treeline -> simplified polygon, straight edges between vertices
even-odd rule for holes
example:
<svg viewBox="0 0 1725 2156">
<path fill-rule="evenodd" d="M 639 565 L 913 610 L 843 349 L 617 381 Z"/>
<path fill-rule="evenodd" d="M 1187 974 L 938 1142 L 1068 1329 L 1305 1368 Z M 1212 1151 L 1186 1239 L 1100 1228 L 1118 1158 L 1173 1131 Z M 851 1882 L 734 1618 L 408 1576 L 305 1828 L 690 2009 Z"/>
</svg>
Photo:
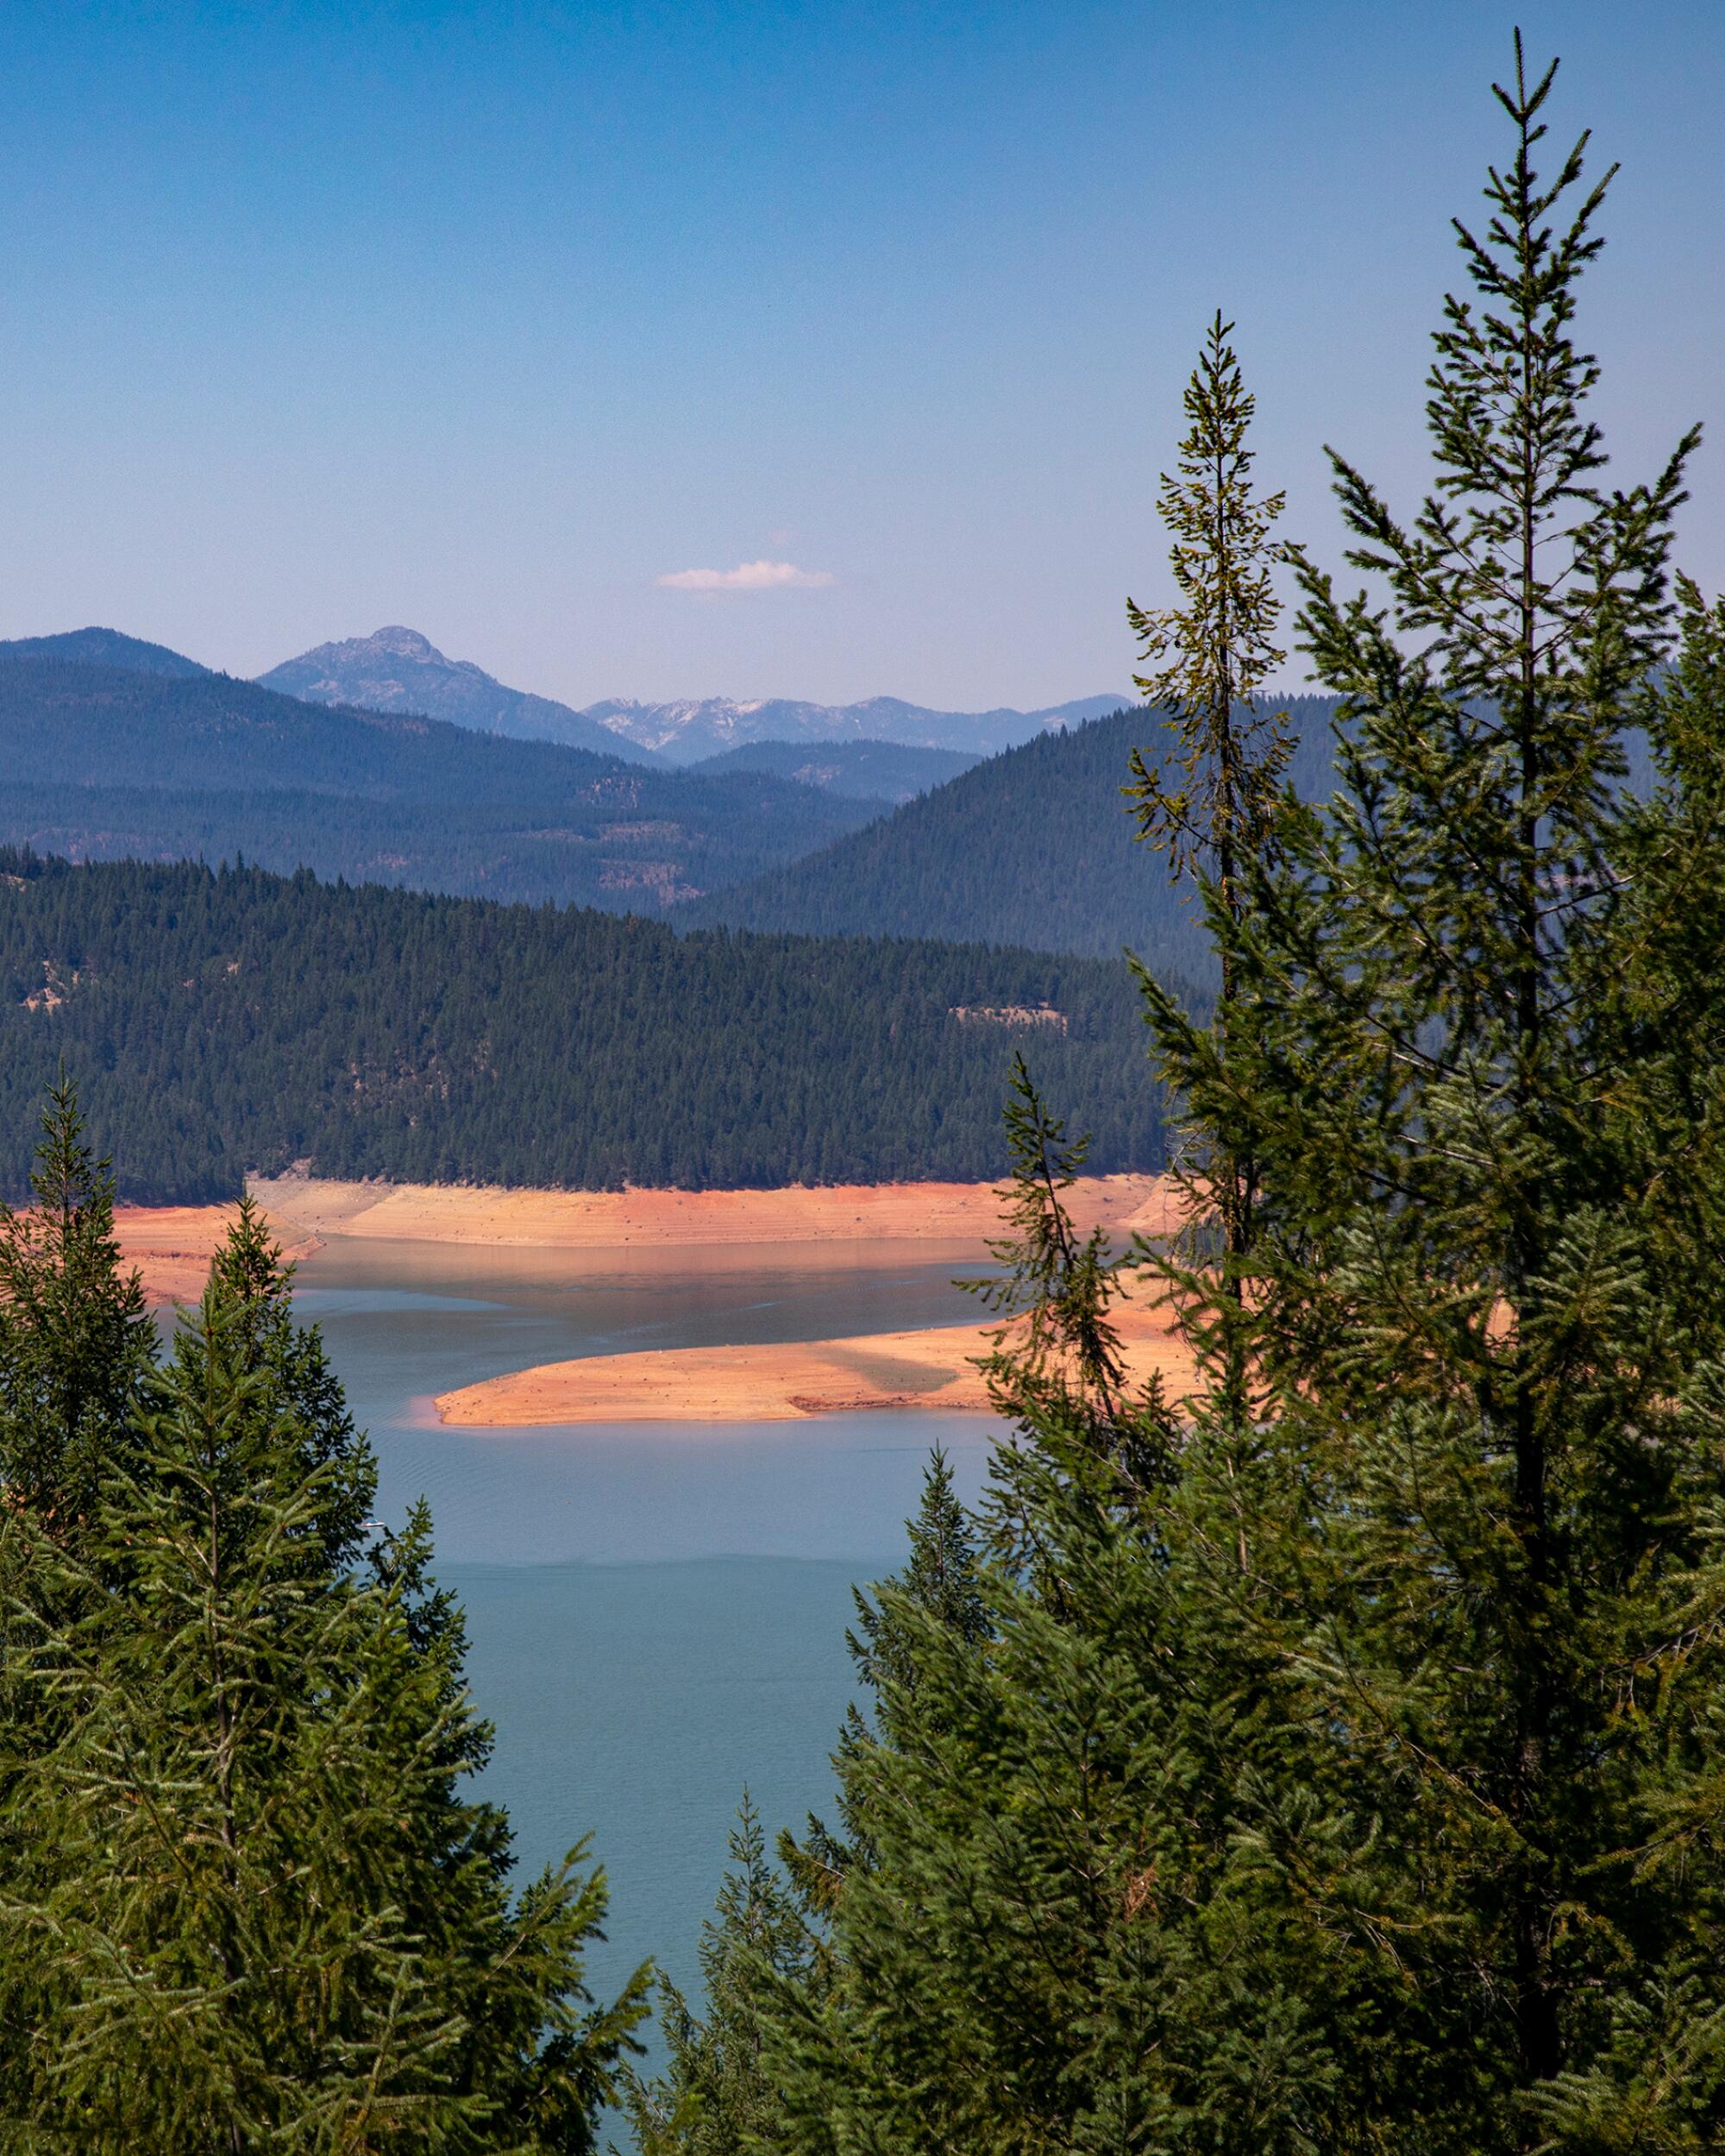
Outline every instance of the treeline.
<svg viewBox="0 0 1725 2156">
<path fill-rule="evenodd" d="M 639 805 L 626 777 L 574 801 L 407 801 L 271 788 L 246 791 L 0 783 L 0 842 L 80 861 L 152 860 L 248 861 L 289 876 L 303 866 L 318 877 L 513 902 L 593 905 L 611 911 L 656 915 L 681 896 L 756 873 L 762 865 L 819 846 L 873 808 L 846 800 L 835 818 L 810 787 L 732 780 L 718 799 Z"/>
<path fill-rule="evenodd" d="M 876 1179 L 986 1179 L 999 1166 L 997 1109 L 1017 1043 L 1051 1088 L 1091 1103 L 1099 1170 L 1153 1169 L 1163 1161 L 1160 1097 L 1144 1072 L 1134 992 L 1124 965 L 941 944 L 673 933 L 660 924 L 586 911 L 501 906 L 191 864 L 70 865 L 14 852 L 0 858 L 0 1187 L 22 1188 L 34 1101 L 63 1068 L 77 1080 L 95 1144 L 116 1161 L 126 1196 L 151 1203 L 231 1197 L 248 1171 L 277 1172 L 302 1159 L 325 1176 L 609 1188 L 626 1183 L 697 1188 Z M 1025 1025 L 988 1015 L 1046 1011 L 1057 1019 Z"/>
</svg>

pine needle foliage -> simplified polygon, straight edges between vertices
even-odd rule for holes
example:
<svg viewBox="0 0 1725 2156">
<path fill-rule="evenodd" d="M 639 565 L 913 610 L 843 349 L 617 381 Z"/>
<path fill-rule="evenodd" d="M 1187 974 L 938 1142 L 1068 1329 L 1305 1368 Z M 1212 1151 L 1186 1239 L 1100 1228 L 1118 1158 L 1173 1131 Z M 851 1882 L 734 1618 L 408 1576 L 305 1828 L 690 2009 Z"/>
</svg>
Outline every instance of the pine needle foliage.
<svg viewBox="0 0 1725 2156">
<path fill-rule="evenodd" d="M 905 1618 L 926 1619 L 966 1647 L 979 1648 L 990 1636 L 991 1622 L 982 1587 L 979 1525 L 958 1499 L 947 1455 L 938 1446 L 931 1453 L 918 1512 L 906 1524 L 909 1558 L 902 1571 L 869 1592 L 853 1587 L 858 1624 L 845 1639 L 859 1681 L 874 1704 L 872 1715 L 850 1704 L 832 1763 L 838 1780 L 842 1832 L 835 1832 L 812 1813 L 801 1840 L 787 1832 L 779 1837 L 779 1856 L 806 1910 L 830 1918 L 852 1869 L 875 1861 L 869 1825 L 850 1795 L 858 1755 L 871 1744 L 893 1741 L 895 1703 L 914 1696 L 916 1663 Z"/>
<path fill-rule="evenodd" d="M 1314 2150 L 1339 2078 L 1277 1949 L 1283 1926 L 1251 1921 L 1251 1873 L 1232 1838 L 1233 1776 L 1306 1742 L 1269 1710 L 1271 1686 L 1243 1642 L 1231 1538 L 1205 1512 L 1217 1479 L 1195 1476 L 1150 1499 L 1114 1462 L 1076 1443 L 1058 1419 L 1034 1423 L 999 1458 L 990 1509 L 1017 1525 L 1012 1554 L 975 1564 L 975 1624 L 960 1630 L 896 1594 L 882 1603 L 895 1635 L 874 1730 L 840 1753 L 848 1834 L 868 1859 L 845 1867 L 830 1908 L 831 1980 L 824 1996 L 781 1998 L 768 2026 L 768 2055 L 784 2097 L 783 2145 L 807 2151 L 1089 2151 L 1232 2147 L 1257 2151 Z M 1190 1503 L 1196 1518 L 1180 1564 L 1169 1508 Z M 1314 1989 L 1343 1977 L 1321 1952 L 1308 1971 Z"/>
<path fill-rule="evenodd" d="M 981 1365 L 1003 1411 L 1016 1415 L 1057 1399 L 1071 1416 L 1101 1432 L 1120 1424 L 1124 1414 L 1125 1377 L 1118 1329 L 1108 1313 L 1117 1291 L 1107 1238 L 1100 1228 L 1078 1236 L 1063 1199 L 1086 1164 L 1088 1140 L 1067 1141 L 1064 1122 L 1051 1115 L 1020 1053 L 1014 1055 L 1004 1118 L 1011 1180 L 998 1192 L 1010 1232 L 988 1246 L 999 1271 L 961 1284 L 1003 1321 L 991 1334 L 992 1351 Z"/>
<path fill-rule="evenodd" d="M 430 1524 L 422 1509 L 367 1557 L 360 1547 L 376 1475 L 314 1336 L 292 1326 L 286 1268 L 249 1208 L 217 1257 L 203 1303 L 137 1386 L 125 1441 L 103 1462 L 75 1538 L 53 1532 L 62 1503 L 14 1503 L 0 1519 L 5 1650 L 0 1712 L 0 2146 L 22 2151 L 291 2151 L 586 2152 L 644 2002 L 644 1971 L 610 2006 L 593 2003 L 581 1983 L 582 1954 L 605 1914 L 605 1884 L 576 1849 L 563 1867 L 511 1895 L 507 1819 L 463 1787 L 490 1747 L 464 1693 L 460 1612 L 429 1587 Z M 110 1244 L 108 1277 L 82 1284 L 98 1312 L 123 1293 Z M 85 1325 L 128 1373 L 137 1351 L 129 1333 Z"/>
<path fill-rule="evenodd" d="M 640 2156 L 731 2156 L 734 2151 L 801 2147 L 811 2118 L 825 2119 L 830 2080 L 844 2081 L 856 2034 L 856 1999 L 844 1950 L 850 1906 L 879 1860 L 866 1794 L 873 1755 L 912 1736 L 916 1725 L 919 1642 L 931 1626 L 962 1656 L 982 1653 L 990 1635 L 977 1524 L 957 1498 L 949 1462 L 938 1449 L 930 1458 L 918 1512 L 906 1525 L 911 1555 L 902 1572 L 855 1596 L 858 1622 L 847 1641 L 870 1711 L 850 1706 L 832 1759 L 840 1793 L 837 1831 L 812 1815 L 803 1837 L 781 1834 L 775 1870 L 747 1795 L 731 1839 L 732 1865 L 700 1945 L 706 2015 L 698 2021 L 673 1986 L 662 1984 L 670 2059 L 665 2076 L 632 2085 L 630 2119 Z"/>
<path fill-rule="evenodd" d="M 1274 575 L 1290 551 L 1270 536 L 1286 503 L 1282 492 L 1259 498 L 1253 488 L 1248 436 L 1255 408 L 1219 311 L 1183 398 L 1190 428 L 1182 443 L 1178 477 L 1163 475 L 1158 509 L 1174 540 L 1170 558 L 1182 605 L 1151 613 L 1127 600 L 1128 618 L 1155 669 L 1136 679 L 1147 701 L 1165 711 L 1171 764 L 1184 777 L 1176 788 L 1136 749 L 1126 795 L 1136 809 L 1140 836 L 1167 855 L 1171 879 L 1189 883 L 1208 914 L 1220 910 L 1228 931 L 1237 931 L 1249 899 L 1251 870 L 1272 858 L 1294 739 L 1286 711 L 1261 713 L 1257 695 L 1287 653 L 1274 642 L 1282 609 Z M 1188 1204 L 1187 1254 L 1209 1265 L 1219 1256 L 1225 1300 L 1209 1323 L 1195 1323 L 1195 1336 L 1205 1361 L 1219 1367 L 1236 1421 L 1251 1414 L 1249 1368 L 1238 1311 L 1245 1300 L 1259 1168 L 1251 1149 L 1194 1123 L 1173 1163 Z M 1214 1026 L 1223 1034 L 1251 1022 L 1251 1006 L 1234 954 L 1233 933 L 1219 934 L 1220 993 Z M 1194 1319 L 1207 1298 L 1187 1293 L 1186 1308 Z"/>
<path fill-rule="evenodd" d="M 778 2088 L 763 2057 L 765 2027 L 774 2010 L 773 1993 L 781 1985 L 798 1992 L 819 1982 L 819 1945 L 794 1891 L 771 1862 L 758 1813 L 745 1790 L 729 1844 L 731 1864 L 699 1946 L 706 2016 L 699 2020 L 668 1977 L 660 1982 L 661 2014 L 668 2054 L 666 2071 L 654 2081 L 633 2077 L 627 2097 L 627 2110 L 640 2156 L 736 2156 L 737 2151 L 777 2143 L 781 2106 Z"/>
<path fill-rule="evenodd" d="M 114 1230 L 115 1186 L 108 1162 L 97 1160 L 86 1138 L 74 1091 L 62 1072 L 44 1103 L 28 1208 L 0 1204 L 0 1478 L 8 1504 L 29 1509 L 42 1529 L 61 1540 L 75 1539 L 87 1517 L 104 1468 L 130 1444 L 129 1419 L 156 1346 L 138 1278 L 122 1271 Z"/>
<path fill-rule="evenodd" d="M 1399 2045 L 1354 2091 L 1352 2119 L 1384 2147 L 1462 2150 L 1698 2145 L 1720 2131 L 1711 1871 L 1697 1864 L 1682 1908 L 1647 1852 L 1674 1789 L 1716 1772 L 1714 1606 L 1721 1297 L 1691 1278 L 1697 1223 L 1717 1221 L 1716 1080 L 1697 1049 L 1717 1037 L 1719 996 L 1696 980 L 1693 927 L 1716 915 L 1718 873 L 1695 839 L 1719 807 L 1703 613 L 1695 601 L 1676 686 L 1648 690 L 1674 627 L 1668 561 L 1692 432 L 1651 481 L 1608 491 L 1603 443 L 1587 408 L 1599 368 L 1574 340 L 1577 303 L 1608 180 L 1585 181 L 1583 141 L 1538 168 L 1555 69 L 1530 79 L 1517 41 L 1514 81 L 1497 89 L 1513 151 L 1488 177 L 1484 226 L 1456 228 L 1474 296 L 1447 300 L 1427 388 L 1436 485 L 1406 523 L 1345 458 L 1333 462 L 1354 563 L 1384 594 L 1347 598 L 1302 557 L 1301 635 L 1321 682 L 1339 694 L 1339 793 L 1328 811 L 1290 812 L 1238 919 L 1211 912 L 1261 1023 L 1248 1034 L 1197 1029 L 1148 984 L 1164 1069 L 1219 1149 L 1259 1163 L 1251 1344 L 1265 1386 L 1264 1449 L 1283 1497 L 1251 1539 L 1288 1612 L 1273 1630 L 1302 1715 L 1333 1736 L 1315 1766 L 1344 1863 L 1327 1880 L 1301 1837 L 1261 1835 L 1267 1876 L 1352 1962 Z M 1649 720 L 1668 783 L 1646 810 L 1625 796 L 1624 731 Z M 1628 2141 L 1600 2137 L 1610 2090 L 1645 2105 Z M 1690 921 L 1672 904 L 1677 863 L 1692 875 Z M 1328 2041 L 1339 2059 L 1360 2037 L 1331 2017 Z"/>
<path fill-rule="evenodd" d="M 1181 444 L 1178 475 L 1162 475 L 1158 512 L 1173 539 L 1170 559 L 1182 605 L 1151 611 L 1127 600 L 1127 615 L 1149 671 L 1133 677 L 1147 704 L 1165 713 L 1172 761 L 1185 783 L 1170 789 L 1164 768 L 1153 768 L 1140 748 L 1131 754 L 1133 783 L 1124 789 L 1136 807 L 1141 836 L 1167 854 L 1173 879 L 1201 866 L 1214 873 L 1222 903 L 1233 910 L 1239 903 L 1237 879 L 1243 858 L 1263 850 L 1274 833 L 1282 778 L 1293 749 L 1284 713 L 1258 714 L 1256 693 L 1287 655 L 1273 641 L 1282 610 L 1272 575 L 1286 551 L 1270 535 L 1286 505 L 1284 493 L 1255 494 L 1247 437 L 1255 407 L 1219 310 L 1182 398 L 1189 428 Z"/>
<path fill-rule="evenodd" d="M 1608 490 L 1575 311 L 1603 197 L 1576 149 L 1540 169 L 1552 73 L 1531 77 L 1497 91 L 1512 136 L 1480 229 L 1458 231 L 1474 295 L 1446 304 L 1428 387 L 1433 490 L 1405 522 L 1340 458 L 1336 485 L 1375 596 L 1345 597 L 1302 556 L 1300 637 L 1339 708 L 1335 800 L 1278 810 L 1273 843 L 1241 858 L 1238 903 L 1206 905 L 1249 1023 L 1206 1023 L 1145 984 L 1157 1056 L 1202 1160 L 1255 1164 L 1250 1293 L 1235 1298 L 1225 1270 L 1140 1253 L 1203 1329 L 1231 1326 L 1251 1373 L 1247 1415 L 1215 1366 L 1176 1425 L 1145 1406 L 1163 1472 L 1140 1478 L 1043 1382 L 1021 1386 L 1019 1438 L 998 1454 L 975 1641 L 902 1604 L 876 1725 L 844 1770 L 850 1864 L 829 1903 L 830 1987 L 780 2000 L 765 2032 L 784 2107 L 775 2144 L 828 2156 L 1601 2156 L 1603 2151 L 1701 2152 L 1725 2141 L 1725 1303 L 1716 1260 L 1725 1180 L 1719 938 L 1725 927 L 1725 611 L 1670 577 L 1671 536 L 1692 436 L 1646 484 Z M 1051 1162 L 1018 1230 L 1027 1293 L 1058 1296 L 1082 1244 L 1062 1244 L 1057 1125 L 1040 1108 L 1018 1135 Z M 1659 782 L 1644 802 L 1623 786 L 1627 728 L 1647 728 Z"/>
</svg>

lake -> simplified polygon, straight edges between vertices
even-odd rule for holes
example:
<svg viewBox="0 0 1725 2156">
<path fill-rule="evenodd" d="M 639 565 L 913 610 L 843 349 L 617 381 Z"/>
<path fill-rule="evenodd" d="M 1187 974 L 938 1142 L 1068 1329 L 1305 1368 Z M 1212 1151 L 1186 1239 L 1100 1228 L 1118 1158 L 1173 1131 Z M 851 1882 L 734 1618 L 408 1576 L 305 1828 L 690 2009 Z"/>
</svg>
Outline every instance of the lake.
<svg viewBox="0 0 1725 2156">
<path fill-rule="evenodd" d="M 697 1995 L 696 1945 L 725 1865 L 725 1838 L 746 1784 L 770 1833 L 831 1805 L 831 1748 L 853 1685 L 844 1633 L 854 1617 L 850 1587 L 897 1568 L 931 1446 L 947 1449 L 963 1494 L 975 1499 L 985 1475 L 992 1426 L 977 1415 L 883 1411 L 773 1424 L 586 1425 L 507 1431 L 442 1428 L 430 1411 L 431 1395 L 536 1362 L 642 1348 L 805 1340 L 975 1319 L 976 1306 L 951 1280 L 979 1269 L 974 1252 L 905 1245 L 716 1246 L 599 1252 L 478 1248 L 335 1237 L 298 1267 L 297 1309 L 317 1323 L 380 1466 L 380 1513 L 394 1525 L 417 1495 L 430 1499 L 436 1524 L 438 1576 L 467 1606 L 473 1694 L 498 1732 L 485 1788 L 509 1807 L 524 1875 L 589 1833 L 612 1885 L 611 1935 L 592 1965 L 600 1991 L 649 1955 Z"/>
</svg>

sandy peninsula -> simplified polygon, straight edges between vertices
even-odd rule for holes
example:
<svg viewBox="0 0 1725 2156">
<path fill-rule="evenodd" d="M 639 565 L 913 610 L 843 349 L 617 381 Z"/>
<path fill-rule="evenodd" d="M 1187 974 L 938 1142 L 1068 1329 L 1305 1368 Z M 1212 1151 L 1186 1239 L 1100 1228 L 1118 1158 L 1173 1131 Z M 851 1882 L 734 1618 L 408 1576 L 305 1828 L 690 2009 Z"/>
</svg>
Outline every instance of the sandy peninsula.
<svg viewBox="0 0 1725 2156">
<path fill-rule="evenodd" d="M 990 1405 L 975 1359 L 989 1352 L 985 1326 L 965 1325 L 800 1343 L 684 1348 L 586 1357 L 534 1367 L 443 1394 L 434 1404 L 444 1424 L 480 1428 L 641 1422 L 780 1421 L 858 1410 L 917 1408 L 984 1411 Z M 1122 1304 L 1116 1314 L 1130 1373 L 1139 1383 L 1157 1372 L 1175 1394 L 1190 1387 L 1191 1358 L 1162 1313 Z"/>
<path fill-rule="evenodd" d="M 304 1241 L 328 1236 L 564 1248 L 844 1242 L 859 1245 L 919 1241 L 981 1248 L 1000 1230 L 1000 1200 L 992 1183 L 929 1183 L 786 1187 L 765 1190 L 578 1191 L 477 1186 L 390 1185 L 287 1177 L 253 1182 L 251 1190 L 280 1233 Z M 1070 1194 L 1073 1216 L 1082 1232 L 1099 1224 L 1119 1235 L 1164 1233 L 1170 1224 L 1170 1194 L 1166 1178 L 1126 1174 L 1082 1179 Z"/>
</svg>

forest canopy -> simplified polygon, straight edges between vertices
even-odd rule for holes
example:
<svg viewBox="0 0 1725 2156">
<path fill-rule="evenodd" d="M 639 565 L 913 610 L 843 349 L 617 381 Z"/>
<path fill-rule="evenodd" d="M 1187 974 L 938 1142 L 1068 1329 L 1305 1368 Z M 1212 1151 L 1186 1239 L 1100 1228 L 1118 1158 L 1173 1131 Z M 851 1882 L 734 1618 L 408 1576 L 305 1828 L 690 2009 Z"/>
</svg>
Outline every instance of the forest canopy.
<svg viewBox="0 0 1725 2156">
<path fill-rule="evenodd" d="M 790 1182 L 988 1178 L 999 1167 L 998 1106 L 1017 1046 L 1047 1084 L 1089 1103 L 1097 1171 L 1156 1169 L 1163 1160 L 1159 1097 L 1143 1061 L 1136 998 L 1125 965 L 941 943 L 692 933 L 589 910 L 499 905 L 191 864 L 67 864 L 0 852 L 0 1185 L 22 1188 L 35 1102 L 62 1069 L 77 1082 L 94 1143 L 117 1164 L 122 1195 L 141 1202 L 197 1202 L 235 1196 L 248 1171 L 278 1172 L 300 1160 L 325 1176 L 589 1188 L 769 1186 Z"/>
</svg>

